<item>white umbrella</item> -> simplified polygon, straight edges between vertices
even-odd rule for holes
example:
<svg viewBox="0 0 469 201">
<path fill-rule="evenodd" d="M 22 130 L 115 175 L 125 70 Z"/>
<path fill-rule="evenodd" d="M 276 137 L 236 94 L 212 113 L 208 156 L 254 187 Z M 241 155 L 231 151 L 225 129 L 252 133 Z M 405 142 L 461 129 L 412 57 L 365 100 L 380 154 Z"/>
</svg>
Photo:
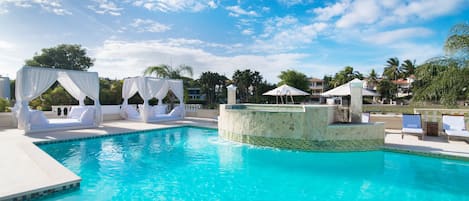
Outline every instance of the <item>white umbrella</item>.
<svg viewBox="0 0 469 201">
<path fill-rule="evenodd" d="M 308 93 L 303 91 L 285 84 L 281 86 L 264 93 L 263 94 L 263 95 L 276 96 L 277 98 L 277 104 L 278 102 L 278 97 L 280 96 L 282 104 L 283 102 L 283 96 L 290 96 L 293 103 L 293 96 L 304 96 L 311 95 Z"/>
<path fill-rule="evenodd" d="M 334 96 L 346 96 L 350 95 L 350 82 L 347 83 L 335 88 L 323 93 L 321 93 L 321 96 L 329 97 Z M 377 93 L 372 91 L 365 88 L 363 88 L 362 91 L 362 96 L 381 96 Z"/>
</svg>

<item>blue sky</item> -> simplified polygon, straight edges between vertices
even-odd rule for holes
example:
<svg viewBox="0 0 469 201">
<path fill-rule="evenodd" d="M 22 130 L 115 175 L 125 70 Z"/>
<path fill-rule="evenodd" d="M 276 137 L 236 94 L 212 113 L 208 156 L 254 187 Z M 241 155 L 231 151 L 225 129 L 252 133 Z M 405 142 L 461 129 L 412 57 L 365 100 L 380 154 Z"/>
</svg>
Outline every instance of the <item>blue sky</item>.
<svg viewBox="0 0 469 201">
<path fill-rule="evenodd" d="M 231 77 L 235 69 L 250 69 L 259 71 L 268 81 L 274 83 L 278 81 L 278 76 L 282 70 L 293 69 L 304 73 L 309 76 L 322 78 L 326 74 L 333 74 L 349 65 L 367 75 L 373 68 L 381 73 L 387 59 L 391 57 L 415 60 L 419 64 L 432 57 L 444 54 L 442 46 L 449 30 L 455 23 L 469 22 L 469 0 L 346 0 L 330 1 L 308 0 L 264 0 L 252 1 L 190 0 L 0 0 L 0 74 L 14 78 L 17 70 L 24 64 L 24 60 L 32 57 L 43 48 L 52 47 L 62 43 L 73 44 L 80 44 L 87 49 L 89 56 L 96 59 L 94 67 L 89 70 L 98 72 L 101 77 L 118 78 L 141 75 L 144 69 L 149 65 L 168 64 L 174 66 L 185 64 L 194 67 L 195 79 L 204 71 L 214 71 Z"/>
</svg>

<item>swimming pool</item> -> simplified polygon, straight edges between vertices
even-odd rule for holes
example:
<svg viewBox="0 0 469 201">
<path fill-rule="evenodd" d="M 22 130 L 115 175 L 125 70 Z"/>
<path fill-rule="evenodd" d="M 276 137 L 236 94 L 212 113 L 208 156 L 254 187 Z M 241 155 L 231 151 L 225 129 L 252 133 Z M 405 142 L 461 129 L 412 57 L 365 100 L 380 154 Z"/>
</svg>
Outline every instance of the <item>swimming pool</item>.
<svg viewBox="0 0 469 201">
<path fill-rule="evenodd" d="M 382 151 L 330 153 L 289 151 L 246 145 L 220 140 L 217 136 L 217 130 L 192 127 L 179 127 L 142 133 L 39 145 L 42 149 L 82 178 L 81 186 L 78 190 L 49 197 L 48 200 L 213 200 L 400 200 L 469 200 L 469 162 L 433 158 Z"/>
</svg>

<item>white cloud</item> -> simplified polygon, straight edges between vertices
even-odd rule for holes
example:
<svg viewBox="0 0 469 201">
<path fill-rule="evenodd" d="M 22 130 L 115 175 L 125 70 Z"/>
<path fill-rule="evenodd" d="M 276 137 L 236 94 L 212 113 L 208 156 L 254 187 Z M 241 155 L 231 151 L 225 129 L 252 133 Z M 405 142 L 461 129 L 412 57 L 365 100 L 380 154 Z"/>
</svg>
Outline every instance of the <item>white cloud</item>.
<svg viewBox="0 0 469 201">
<path fill-rule="evenodd" d="M 141 19 L 135 19 L 131 25 L 132 27 L 137 28 L 139 32 L 154 32 L 152 33 L 164 32 L 170 30 L 170 27 L 168 26 L 152 20 L 146 19 L 147 20 Z"/>
<path fill-rule="evenodd" d="M 285 5 L 289 7 L 292 6 L 299 5 L 303 5 L 315 2 L 312 0 L 277 0 L 279 3 Z"/>
<path fill-rule="evenodd" d="M 218 56 L 198 48 L 182 47 L 171 42 L 155 40 L 134 42 L 107 40 L 102 46 L 97 48 L 92 51 L 96 59 L 95 66 L 89 70 L 99 72 L 101 77 L 119 78 L 142 75 L 143 70 L 148 66 L 159 64 L 168 64 L 176 66 L 180 64 L 185 64 L 193 67 L 196 79 L 202 72 L 209 71 L 215 71 L 230 77 L 236 69 L 248 68 L 259 71 L 268 81 L 276 81 L 279 73 L 286 68 L 300 65 L 300 60 L 308 56 L 303 54 L 279 54 L 257 55 L 242 54 L 231 56 Z M 204 42 L 198 40 L 180 39 L 175 39 L 175 41 L 182 41 L 199 44 Z"/>
<path fill-rule="evenodd" d="M 15 47 L 15 45 L 9 42 L 0 40 L 0 49 L 2 49 L 7 50 Z"/>
<path fill-rule="evenodd" d="M 69 11 L 63 8 L 63 7 L 60 0 L 1 0 L 0 3 L 0 14 L 4 14 L 8 13 L 8 6 L 14 6 L 24 8 L 29 8 L 34 6 L 38 6 L 45 10 L 45 11 L 53 13 L 57 15 L 69 15 L 73 14 Z"/>
<path fill-rule="evenodd" d="M 107 14 L 115 16 L 120 16 L 123 9 L 123 8 L 118 7 L 115 3 L 109 0 L 93 0 L 98 4 L 96 5 L 91 5 L 87 7 L 99 14 Z"/>
<path fill-rule="evenodd" d="M 445 0 L 388 0 L 384 1 L 378 0 L 342 0 L 334 4 L 313 9 L 312 11 L 316 16 L 315 20 L 324 21 L 329 21 L 335 17 L 339 18 L 334 22 L 338 28 L 350 28 L 363 25 L 379 25 L 383 26 L 392 25 L 396 23 L 403 24 L 416 19 L 428 20 L 437 17 L 458 12 L 462 7 L 465 0 L 453 0 L 449 1 Z"/>
<path fill-rule="evenodd" d="M 309 24 L 301 24 L 298 19 L 292 16 L 286 16 L 282 18 L 277 17 L 269 20 L 265 22 L 264 28 L 264 32 L 257 37 L 254 44 L 252 45 L 250 49 L 256 52 L 284 52 L 303 47 L 313 42 L 316 38 L 319 33 L 326 29 L 328 25 L 322 22 L 318 22 Z"/>
<path fill-rule="evenodd" d="M 358 24 L 372 24 L 378 21 L 379 17 L 383 12 L 381 8 L 376 0 L 362 0 L 353 2 L 351 6 L 349 11 L 344 14 L 336 23 L 336 26 L 340 28 L 347 28 L 352 27 Z"/>
<path fill-rule="evenodd" d="M 445 0 L 419 0 L 417 1 L 412 1 L 406 4 L 402 4 L 397 7 L 393 12 L 397 19 L 399 19 L 405 23 L 408 19 L 412 17 L 417 17 L 423 19 L 430 19 L 451 13 L 455 12 L 462 7 L 461 5 L 465 4 L 463 0 L 449 0 L 451 1 Z M 467 6 L 467 1 L 466 4 Z"/>
<path fill-rule="evenodd" d="M 248 11 L 241 8 L 241 7 L 237 5 L 235 6 L 229 6 L 225 8 L 230 11 L 229 15 L 234 17 L 238 17 L 243 15 L 248 16 L 259 16 L 257 15 L 259 14 L 254 11 Z"/>
<path fill-rule="evenodd" d="M 254 33 L 253 30 L 249 29 L 246 29 L 242 31 L 241 34 L 246 35 L 252 35 Z"/>
<path fill-rule="evenodd" d="M 198 12 L 207 8 L 211 8 L 213 9 L 217 8 L 219 3 L 213 0 L 137 0 L 132 3 L 134 6 L 143 7 L 149 10 L 159 11 L 164 12 L 176 12 L 183 11 Z"/>
<path fill-rule="evenodd" d="M 345 0 L 336 3 L 333 5 L 322 8 L 316 8 L 311 11 L 317 15 L 316 19 L 322 21 L 326 21 L 334 17 L 342 14 L 348 6 L 349 6 L 350 2 L 349 0 Z"/>
<path fill-rule="evenodd" d="M 418 27 L 414 27 L 416 28 L 406 28 L 389 31 L 386 31 L 370 35 L 363 37 L 363 40 L 370 43 L 379 44 L 390 44 L 408 39 L 413 38 L 425 37 L 429 36 L 434 33 L 430 30 L 426 28 Z"/>
</svg>

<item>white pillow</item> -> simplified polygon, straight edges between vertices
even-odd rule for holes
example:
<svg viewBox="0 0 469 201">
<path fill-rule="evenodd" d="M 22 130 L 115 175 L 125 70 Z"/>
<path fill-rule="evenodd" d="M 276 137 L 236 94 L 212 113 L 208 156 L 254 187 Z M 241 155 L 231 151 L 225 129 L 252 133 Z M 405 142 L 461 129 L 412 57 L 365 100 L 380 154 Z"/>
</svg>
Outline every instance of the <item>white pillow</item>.
<svg viewBox="0 0 469 201">
<path fill-rule="evenodd" d="M 140 115 L 132 106 L 128 106 L 125 108 L 125 112 L 127 113 L 128 118 L 135 118 L 140 117 Z"/>
<path fill-rule="evenodd" d="M 95 113 L 93 108 L 89 108 L 85 110 L 81 115 L 79 119 L 80 122 L 84 124 L 90 124 L 94 123 L 94 119 Z"/>
<path fill-rule="evenodd" d="M 69 117 L 67 118 L 75 119 L 79 120 L 81 116 L 85 111 L 88 108 L 80 106 L 79 106 L 77 107 L 72 107 L 67 116 Z"/>
<path fill-rule="evenodd" d="M 35 110 L 31 110 L 30 113 L 30 124 L 36 126 L 41 125 L 45 125 L 49 124 L 49 123 L 48 119 L 47 119 L 42 111 Z"/>
<path fill-rule="evenodd" d="M 153 107 L 153 114 L 155 115 L 166 114 L 167 106 L 168 105 L 157 105 Z"/>
<path fill-rule="evenodd" d="M 169 114 L 170 116 L 177 117 L 182 116 L 182 111 L 183 113 L 182 106 L 178 106 L 174 108 Z"/>
</svg>

